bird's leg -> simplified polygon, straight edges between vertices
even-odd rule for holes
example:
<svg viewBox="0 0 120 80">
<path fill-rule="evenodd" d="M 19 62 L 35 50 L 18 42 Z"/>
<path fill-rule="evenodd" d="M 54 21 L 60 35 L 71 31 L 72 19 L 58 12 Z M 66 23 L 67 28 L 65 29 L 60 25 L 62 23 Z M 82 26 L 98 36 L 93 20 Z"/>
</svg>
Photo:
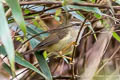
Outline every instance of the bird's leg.
<svg viewBox="0 0 120 80">
<path fill-rule="evenodd" d="M 71 42 L 71 43 L 67 45 L 64 49 L 61 50 L 62 52 L 63 53 L 73 45 L 76 45 L 76 42 Z"/>
<path fill-rule="evenodd" d="M 59 53 L 60 56 L 69 60 L 70 60 L 70 63 L 72 59 L 70 59 L 72 58 L 64 55 L 62 54 L 66 52 L 65 51 L 71 47 L 72 45 L 76 45 L 76 42 L 71 42 L 71 43 L 67 45 L 64 49 L 62 49 Z"/>
<path fill-rule="evenodd" d="M 70 60 L 71 62 L 71 57 L 70 57 L 63 55 L 63 52 L 61 51 L 60 50 L 59 55 L 63 58 L 65 58 Z"/>
</svg>

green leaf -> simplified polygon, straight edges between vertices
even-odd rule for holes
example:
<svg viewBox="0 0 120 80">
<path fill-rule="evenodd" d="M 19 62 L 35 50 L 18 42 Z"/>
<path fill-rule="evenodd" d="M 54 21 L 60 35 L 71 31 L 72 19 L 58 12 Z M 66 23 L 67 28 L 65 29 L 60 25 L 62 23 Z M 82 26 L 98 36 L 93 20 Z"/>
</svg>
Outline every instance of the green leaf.
<svg viewBox="0 0 120 80">
<path fill-rule="evenodd" d="M 95 32 L 91 24 L 88 26 L 92 31 L 94 33 L 95 33 Z M 97 38 L 96 34 L 94 34 L 93 35 L 95 39 L 96 41 L 97 39 Z"/>
<path fill-rule="evenodd" d="M 37 46 L 40 41 L 37 40 L 33 38 L 33 39 L 30 40 L 30 43 L 33 49 L 34 48 Z"/>
<path fill-rule="evenodd" d="M 94 16 L 98 19 L 100 19 L 102 16 L 98 14 L 94 13 Z"/>
<path fill-rule="evenodd" d="M 2 64 L 4 70 L 5 69 L 11 76 L 12 74 L 12 72 L 10 66 L 5 63 Z"/>
<path fill-rule="evenodd" d="M 13 16 L 16 21 L 19 25 L 21 29 L 24 33 L 25 35 L 26 33 L 26 28 L 23 16 L 22 17 L 22 13 L 19 3 L 18 5 L 18 0 L 6 0 L 7 3 L 10 8 L 11 8 Z"/>
<path fill-rule="evenodd" d="M 118 41 L 120 42 L 120 37 L 116 32 L 112 32 L 113 37 Z"/>
<path fill-rule="evenodd" d="M 33 23 L 35 26 L 40 28 L 40 26 L 38 22 L 34 19 L 33 18 Z"/>
<path fill-rule="evenodd" d="M 42 73 L 34 66 L 23 58 L 21 57 L 19 56 L 21 55 L 16 54 L 15 59 L 16 63 L 17 63 L 23 66 L 32 70 L 36 72 L 42 76 L 46 79 L 48 78 Z M 6 52 L 3 46 L 0 46 L 0 53 L 2 53 L 4 56 L 6 53 Z M 10 66 L 4 65 L 8 67 Z M 7 71 L 10 72 L 10 70 Z M 2 50 L 3 51 L 1 51 L 1 50 Z M 7 68 L 6 67 L 6 69 L 7 69 Z"/>
<path fill-rule="evenodd" d="M 47 51 L 44 51 L 43 54 L 44 58 L 47 59 L 48 57 Z"/>
<path fill-rule="evenodd" d="M 49 80 L 53 80 L 51 74 L 50 70 L 48 66 L 47 62 L 44 57 L 42 53 L 41 55 L 41 53 L 37 51 L 36 53 L 35 51 L 35 55 L 37 59 L 40 66 L 41 71 L 47 76 Z"/>
<path fill-rule="evenodd" d="M 93 3 L 95 3 L 96 0 L 89 0 Z"/>
<path fill-rule="evenodd" d="M 91 7 L 81 6 L 69 5 L 68 6 L 68 7 L 76 9 L 80 9 L 88 12 L 92 12 L 97 14 L 102 15 L 102 13 L 99 9 L 95 7 Z"/>
<path fill-rule="evenodd" d="M 120 5 L 120 0 L 116 0 L 114 1 Z"/>
<path fill-rule="evenodd" d="M 5 50 L 4 46 L 0 46 L 0 54 L 7 55 L 6 51 Z"/>
<path fill-rule="evenodd" d="M 66 0 L 62 0 L 62 6 L 64 6 L 68 4 L 68 1 Z"/>
<path fill-rule="evenodd" d="M 59 8 L 60 9 L 57 9 L 54 17 L 57 21 L 61 21 L 60 20 L 59 14 L 60 15 L 62 10 Z"/>
<path fill-rule="evenodd" d="M 60 17 L 56 16 L 54 18 L 58 21 L 60 21 Z"/>
<path fill-rule="evenodd" d="M 26 36 L 29 38 L 32 37 L 32 36 L 37 34 L 41 32 L 43 32 L 43 30 L 39 28 L 34 26 L 34 25 L 28 23 L 27 26 L 28 26 L 27 29 L 27 33 L 31 35 Z M 37 39 L 39 41 L 43 40 L 44 38 L 48 36 L 48 33 L 43 33 L 45 34 L 42 34 L 34 38 L 35 39 Z"/>
<path fill-rule="evenodd" d="M 85 19 L 82 14 L 75 12 L 77 11 L 68 12 L 71 14 L 71 15 L 78 19 L 82 21 L 86 20 Z M 69 10 L 71 10 L 68 5 L 67 8 Z"/>
<path fill-rule="evenodd" d="M 15 56 L 13 43 L 10 33 L 10 32 L 7 21 L 5 17 L 5 15 L 3 5 L 1 1 L 0 2 L 0 38 L 5 48 L 8 55 L 9 60 L 10 62 L 11 68 L 14 73 L 15 69 L 15 64 L 14 66 L 15 59 L 14 61 L 15 57 L 14 59 Z"/>
<path fill-rule="evenodd" d="M 24 12 L 26 14 L 30 13 L 30 10 L 29 9 L 25 9 Z"/>
<path fill-rule="evenodd" d="M 82 3 L 86 1 L 81 0 L 72 0 L 73 2 L 77 2 Z"/>
<path fill-rule="evenodd" d="M 32 70 L 36 72 L 42 76 L 46 79 L 48 78 L 42 73 L 34 66 L 23 58 L 17 55 L 16 54 L 15 60 L 17 63 L 23 66 Z"/>
<path fill-rule="evenodd" d="M 60 8 L 56 10 L 55 16 L 59 16 L 60 15 L 62 10 Z"/>
<path fill-rule="evenodd" d="M 39 54 L 39 52 L 36 52 L 35 55 L 39 63 L 41 71 L 46 75 L 49 80 L 52 80 L 52 77 L 48 66 L 46 60 L 45 61 L 46 55 L 44 58 L 44 56 Z M 40 43 L 34 39 L 32 39 L 31 38 L 30 43 L 33 49 L 34 48 L 35 48 L 36 45 Z"/>
</svg>

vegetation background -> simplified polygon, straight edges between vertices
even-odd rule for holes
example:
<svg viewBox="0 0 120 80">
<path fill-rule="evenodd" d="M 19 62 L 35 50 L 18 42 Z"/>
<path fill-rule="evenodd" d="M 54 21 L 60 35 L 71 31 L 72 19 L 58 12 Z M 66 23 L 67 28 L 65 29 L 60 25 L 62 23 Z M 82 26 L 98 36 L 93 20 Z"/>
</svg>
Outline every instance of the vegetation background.
<svg viewBox="0 0 120 80">
<path fill-rule="evenodd" d="M 120 35 L 119 29 L 120 23 L 120 0 L 18 0 L 0 0 L 0 79 L 3 80 L 120 80 Z M 81 29 L 79 35 L 83 35 L 78 37 L 80 37 L 80 41 L 75 43 L 79 43 L 75 46 L 75 53 L 69 54 L 70 55 L 63 54 L 63 56 L 48 54 L 45 50 L 42 54 L 38 54 L 41 52 L 33 52 L 26 54 L 25 52 L 35 48 L 36 45 L 38 44 L 48 36 L 50 32 L 54 31 L 61 24 L 63 24 L 65 18 L 64 14 L 68 14 L 71 15 L 70 21 L 76 25 L 81 23 Z M 71 61 L 66 58 L 71 56 Z"/>
</svg>

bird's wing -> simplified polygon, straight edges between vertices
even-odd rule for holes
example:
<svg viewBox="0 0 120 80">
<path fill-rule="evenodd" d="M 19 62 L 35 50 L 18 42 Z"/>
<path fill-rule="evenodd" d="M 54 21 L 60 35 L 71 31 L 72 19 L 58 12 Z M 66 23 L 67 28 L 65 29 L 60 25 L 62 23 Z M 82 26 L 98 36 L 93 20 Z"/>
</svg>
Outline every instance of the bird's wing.
<svg viewBox="0 0 120 80">
<path fill-rule="evenodd" d="M 43 48 L 51 45 L 56 43 L 60 40 L 58 36 L 57 37 L 57 33 L 54 33 L 49 36 L 39 44 L 35 47 L 38 48 Z M 51 39 L 51 37 L 52 37 L 52 38 Z"/>
</svg>

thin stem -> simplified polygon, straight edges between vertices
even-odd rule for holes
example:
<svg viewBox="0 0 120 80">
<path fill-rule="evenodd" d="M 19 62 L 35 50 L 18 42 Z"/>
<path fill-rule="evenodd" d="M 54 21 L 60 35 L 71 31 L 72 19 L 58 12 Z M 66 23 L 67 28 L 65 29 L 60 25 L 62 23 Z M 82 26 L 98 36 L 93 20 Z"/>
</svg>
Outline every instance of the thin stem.
<svg viewBox="0 0 120 80">
<path fill-rule="evenodd" d="M 74 47 L 72 55 L 72 62 L 71 66 L 72 70 L 72 79 L 75 80 L 75 76 L 74 67 L 74 58 L 76 50 L 76 45 L 74 45 Z M 79 43 L 78 42 L 80 34 L 81 31 L 84 26 L 85 23 L 88 17 L 89 16 L 87 16 L 81 26 L 78 33 L 75 43 Z"/>
<path fill-rule="evenodd" d="M 39 5 L 43 4 L 48 5 L 53 5 L 53 4 L 62 6 L 62 2 L 60 1 L 24 1 L 19 3 L 21 4 L 19 5 Z M 105 8 L 110 9 L 110 6 L 106 5 L 96 4 L 88 3 L 84 3 L 72 2 L 73 3 L 69 3 L 69 5 L 84 6 L 92 7 Z M 112 5 L 113 9 L 120 10 L 120 6 L 113 6 Z M 4 7 L 5 5 L 5 7 L 9 5 L 5 4 Z"/>
</svg>

